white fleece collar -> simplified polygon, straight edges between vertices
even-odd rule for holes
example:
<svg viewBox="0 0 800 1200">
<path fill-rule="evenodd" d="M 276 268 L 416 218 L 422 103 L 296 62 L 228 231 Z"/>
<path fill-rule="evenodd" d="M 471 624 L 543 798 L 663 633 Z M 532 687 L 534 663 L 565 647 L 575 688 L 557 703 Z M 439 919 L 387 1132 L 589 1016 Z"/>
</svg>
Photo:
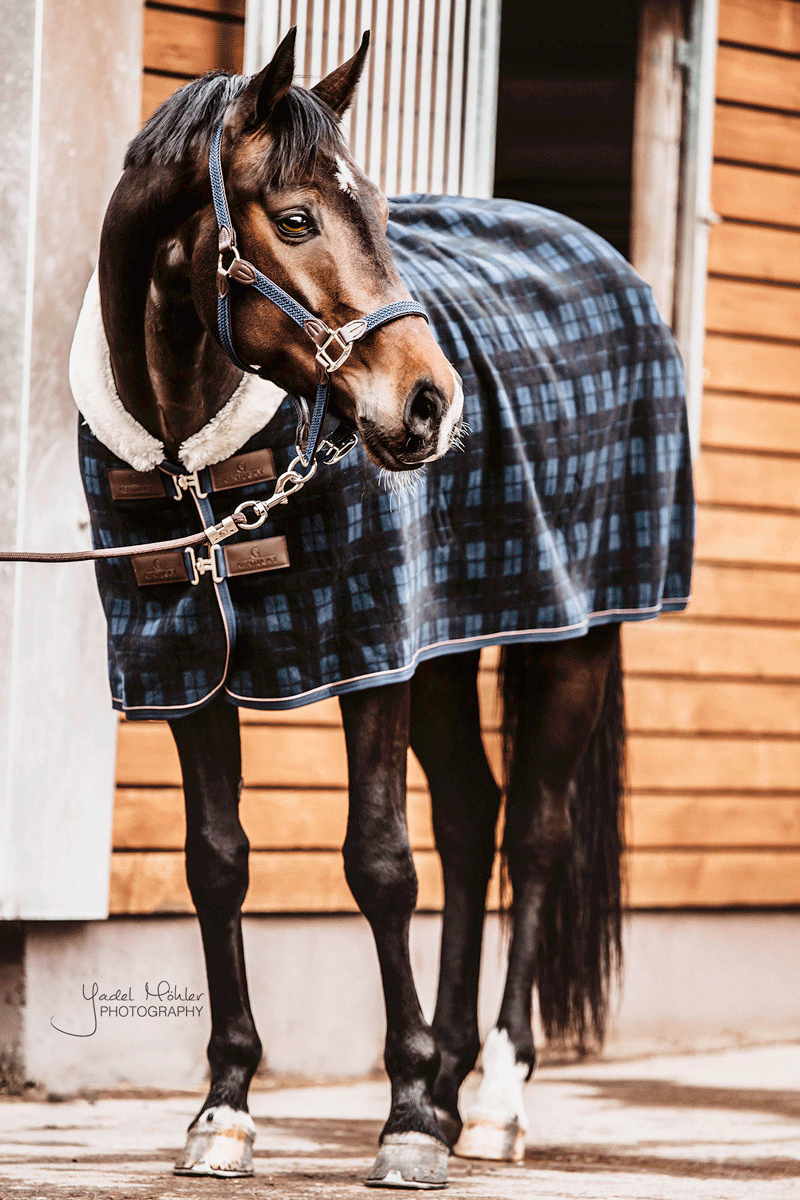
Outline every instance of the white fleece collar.
<svg viewBox="0 0 800 1200">
<path fill-rule="evenodd" d="M 116 455 L 136 470 L 144 472 L 154 469 L 165 457 L 164 446 L 128 413 L 117 394 L 101 315 L 98 274 L 96 269 L 87 288 L 74 336 L 69 361 L 69 380 L 75 402 L 95 437 Z M 246 375 L 224 407 L 202 428 L 179 447 L 179 461 L 192 471 L 226 460 L 269 423 L 284 399 L 285 391 L 256 375 Z"/>
</svg>

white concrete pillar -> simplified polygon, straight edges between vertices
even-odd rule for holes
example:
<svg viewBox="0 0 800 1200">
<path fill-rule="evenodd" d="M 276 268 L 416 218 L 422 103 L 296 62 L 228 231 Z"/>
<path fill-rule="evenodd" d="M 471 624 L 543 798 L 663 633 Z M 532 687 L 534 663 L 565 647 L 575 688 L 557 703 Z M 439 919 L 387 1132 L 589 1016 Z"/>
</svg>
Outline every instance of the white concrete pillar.
<svg viewBox="0 0 800 1200">
<path fill-rule="evenodd" d="M 83 292 L 96 259 L 99 231 L 106 203 L 120 173 L 125 144 L 139 125 L 143 0 L 2 0 L 3 70 L 0 74 L 0 213 L 0 544 L 5 547 L 68 549 L 89 544 L 88 522 L 77 467 L 77 417 L 67 378 L 68 351 Z M 0 918 L 99 918 L 106 917 L 116 722 L 111 712 L 105 665 L 105 629 L 91 564 L 0 567 Z"/>
</svg>

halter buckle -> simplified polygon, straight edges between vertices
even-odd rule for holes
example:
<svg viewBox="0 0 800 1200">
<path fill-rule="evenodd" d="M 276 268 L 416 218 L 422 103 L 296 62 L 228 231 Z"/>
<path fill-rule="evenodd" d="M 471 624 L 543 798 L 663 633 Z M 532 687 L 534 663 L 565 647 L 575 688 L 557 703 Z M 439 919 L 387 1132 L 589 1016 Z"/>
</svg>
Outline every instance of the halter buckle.
<svg viewBox="0 0 800 1200">
<path fill-rule="evenodd" d="M 333 373 L 346 361 L 352 350 L 352 343 L 365 335 L 367 328 L 366 320 L 354 320 L 338 330 L 332 330 L 322 321 L 314 317 L 305 322 L 304 329 L 317 347 L 315 359 L 318 365 L 320 376 Z"/>
</svg>

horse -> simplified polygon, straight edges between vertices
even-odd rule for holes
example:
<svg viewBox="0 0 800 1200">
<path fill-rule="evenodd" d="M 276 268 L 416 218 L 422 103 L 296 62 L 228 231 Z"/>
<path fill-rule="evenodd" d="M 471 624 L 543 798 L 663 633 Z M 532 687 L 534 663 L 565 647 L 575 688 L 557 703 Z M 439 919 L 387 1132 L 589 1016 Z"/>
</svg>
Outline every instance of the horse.
<svg viewBox="0 0 800 1200">
<path fill-rule="evenodd" d="M 108 623 L 113 702 L 131 717 L 166 716 L 179 754 L 186 805 L 186 874 L 203 939 L 211 1008 L 210 1086 L 174 1170 L 180 1174 L 232 1176 L 252 1174 L 253 1125 L 246 1096 L 263 1051 L 250 1008 L 241 929 L 250 847 L 239 817 L 241 761 L 237 704 L 284 707 L 338 694 L 349 770 L 349 812 L 343 852 L 346 880 L 374 935 L 384 991 L 390 1109 L 368 1185 L 442 1188 L 451 1146 L 466 1157 L 519 1160 L 526 1140 L 522 1087 L 536 1064 L 531 1015 L 535 987 L 546 1035 L 601 1040 L 620 943 L 624 729 L 620 623 L 686 605 L 692 504 L 679 355 L 642 282 L 609 246 L 568 220 L 522 205 L 418 197 L 392 206 L 354 162 L 339 128 L 364 66 L 368 34 L 353 57 L 309 90 L 294 85 L 294 30 L 261 72 L 249 78 L 215 72 L 183 87 L 162 104 L 131 143 L 102 227 L 97 275 L 81 311 L 69 372 L 80 411 L 81 465 L 96 546 L 212 524 L 233 496 L 254 508 L 280 459 L 287 511 L 271 510 L 277 535 L 258 541 L 249 523 L 240 546 L 205 559 L 163 554 L 141 567 L 107 560 L 96 566 Z M 464 1121 L 458 1093 L 481 1051 L 476 1011 L 486 894 L 495 859 L 501 796 L 481 739 L 477 676 L 481 646 L 501 645 L 505 814 L 501 851 L 511 938 L 501 1010 L 483 1048 L 483 1084 Z M 407 747 L 412 746 L 427 776 L 444 883 L 440 981 L 432 1024 L 423 1017 L 412 974 L 408 937 L 418 889 L 404 812 Z M 415 587 L 430 607 L 448 583 L 447 563 L 463 564 L 450 594 L 459 637 L 430 609 L 412 633 L 393 616 L 394 590 Z M 533 312 L 515 327 L 514 305 L 501 304 L 494 244 L 497 217 L 533 232 L 508 258 L 511 299 Z M 461 271 L 486 256 L 481 320 L 468 316 L 440 251 L 446 241 Z M 607 557 L 614 578 L 597 609 L 579 567 Z M 491 399 L 517 360 L 519 338 L 528 348 L 511 401 Z M 284 699 L 259 701 L 257 672 L 271 670 Z M 345 609 L 352 613 L 333 653 L 325 632 Z M 521 447 L 519 411 L 528 406 L 526 435 L 541 444 Z M 613 495 L 631 516 L 601 517 Z M 498 609 L 491 622 L 474 609 L 488 596 Z M 291 564 L 303 559 L 309 572 L 294 585 Z M 519 465 L 503 457 L 512 442 L 522 454 Z M 281 401 L 295 398 L 299 428 Z M 540 577 L 550 589 L 544 602 L 534 591 Z M 589 449 L 575 441 L 575 412 Z M 589 492 L 600 516 L 581 508 Z M 531 377 L 530 354 L 546 365 Z M 490 325 L 494 351 L 480 349 Z"/>
</svg>

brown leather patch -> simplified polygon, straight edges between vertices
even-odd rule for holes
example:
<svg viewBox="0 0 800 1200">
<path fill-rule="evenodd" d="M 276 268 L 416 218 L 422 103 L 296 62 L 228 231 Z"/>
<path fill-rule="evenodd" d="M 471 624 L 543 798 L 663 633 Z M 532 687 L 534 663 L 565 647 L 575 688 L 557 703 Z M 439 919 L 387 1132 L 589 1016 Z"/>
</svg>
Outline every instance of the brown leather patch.
<svg viewBox="0 0 800 1200">
<path fill-rule="evenodd" d="M 212 465 L 208 468 L 214 492 L 221 491 L 272 480 L 276 477 L 272 451 L 267 448 L 234 456 L 223 462 Z"/>
<path fill-rule="evenodd" d="M 147 472 L 138 472 L 131 469 L 109 468 L 109 481 L 113 500 L 133 500 L 163 498 L 166 494 L 162 477 L 158 469 Z"/>
<path fill-rule="evenodd" d="M 171 583 L 186 583 L 189 577 L 183 552 L 179 550 L 161 551 L 135 557 L 131 560 L 138 584 L 142 586 Z"/>
<path fill-rule="evenodd" d="M 234 544 L 223 548 L 228 575 L 233 576 L 285 568 L 290 566 L 288 551 L 285 536 L 276 536 L 263 539 Z"/>
</svg>

